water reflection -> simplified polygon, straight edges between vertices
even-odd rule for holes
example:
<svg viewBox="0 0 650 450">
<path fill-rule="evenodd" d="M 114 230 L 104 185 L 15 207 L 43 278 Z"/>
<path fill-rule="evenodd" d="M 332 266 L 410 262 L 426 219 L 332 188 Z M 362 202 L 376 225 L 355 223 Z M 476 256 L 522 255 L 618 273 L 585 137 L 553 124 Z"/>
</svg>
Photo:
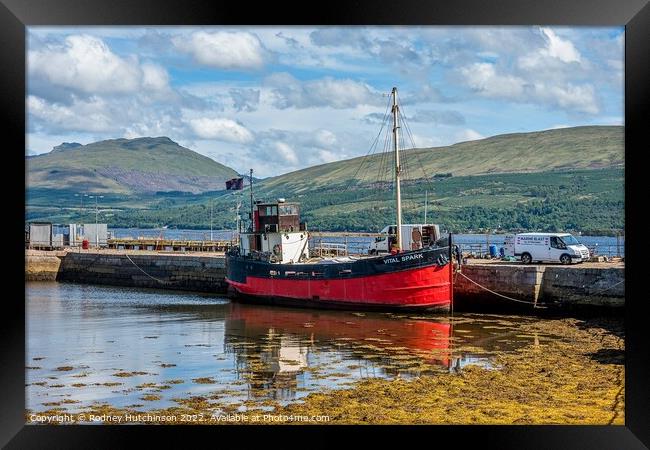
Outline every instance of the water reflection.
<svg viewBox="0 0 650 450">
<path fill-rule="evenodd" d="M 174 292 L 54 283 L 27 283 L 27 408 L 44 411 L 49 405 L 72 411 L 94 403 L 107 403 L 116 407 L 139 405 L 143 409 L 173 406 L 189 396 L 203 395 L 218 400 L 218 404 L 273 401 L 285 404 L 326 388 L 338 388 L 367 377 L 409 377 L 459 370 L 468 363 L 490 367 L 492 353 L 531 344 L 540 337 L 517 334 L 521 322 L 539 319 L 495 315 L 417 316 L 405 314 L 310 310 L 232 303 L 215 296 Z"/>
<path fill-rule="evenodd" d="M 307 381 L 319 378 L 358 378 L 366 376 L 395 376 L 399 374 L 413 374 L 413 367 L 431 369 L 435 366 L 448 368 L 450 364 L 450 339 L 451 325 L 442 321 L 398 319 L 389 315 L 307 310 L 248 305 L 235 303 L 229 305 L 225 325 L 225 350 L 234 354 L 238 373 L 248 377 L 252 392 L 276 398 L 287 398 L 293 396 L 297 387 Z M 354 375 L 350 374 L 350 365 L 354 368 Z"/>
</svg>

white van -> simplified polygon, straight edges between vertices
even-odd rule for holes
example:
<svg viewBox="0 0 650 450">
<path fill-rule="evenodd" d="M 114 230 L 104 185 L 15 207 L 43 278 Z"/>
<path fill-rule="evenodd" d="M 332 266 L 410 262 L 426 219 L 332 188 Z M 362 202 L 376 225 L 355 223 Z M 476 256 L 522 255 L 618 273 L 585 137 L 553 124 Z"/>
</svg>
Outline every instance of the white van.
<svg viewBox="0 0 650 450">
<path fill-rule="evenodd" d="M 590 254 L 588 249 L 569 233 L 522 233 L 515 235 L 506 235 L 504 243 L 504 252 L 505 256 L 511 256 L 520 257 L 521 261 L 526 264 L 533 262 L 559 262 L 563 264 L 579 263 L 589 258 Z"/>
<path fill-rule="evenodd" d="M 440 238 L 439 226 L 434 224 L 402 224 L 402 250 L 415 250 L 426 247 L 432 244 Z M 396 241 L 396 237 L 397 225 L 389 225 L 379 232 L 383 235 L 378 237 L 371 243 L 368 251 L 370 255 L 375 255 L 385 253 L 389 253 L 392 246 Z"/>
</svg>

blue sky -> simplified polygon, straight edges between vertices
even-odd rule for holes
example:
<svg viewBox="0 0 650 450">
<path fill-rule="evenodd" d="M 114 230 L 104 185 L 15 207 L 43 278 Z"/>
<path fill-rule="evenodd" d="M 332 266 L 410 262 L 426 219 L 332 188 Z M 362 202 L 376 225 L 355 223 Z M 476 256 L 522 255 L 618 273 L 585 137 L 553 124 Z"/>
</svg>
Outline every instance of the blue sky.
<svg viewBox="0 0 650 450">
<path fill-rule="evenodd" d="M 364 27 L 28 27 L 27 154 L 43 154 L 62 142 L 88 143 L 104 139 L 167 136 L 182 145 L 245 173 L 252 167 L 257 176 L 266 177 L 317 164 L 366 154 L 379 129 L 376 117 L 383 115 L 391 87 L 398 87 L 402 106 L 417 147 L 439 146 L 501 134 L 583 125 L 622 125 L 624 121 L 624 28 L 618 27 Z"/>
</svg>

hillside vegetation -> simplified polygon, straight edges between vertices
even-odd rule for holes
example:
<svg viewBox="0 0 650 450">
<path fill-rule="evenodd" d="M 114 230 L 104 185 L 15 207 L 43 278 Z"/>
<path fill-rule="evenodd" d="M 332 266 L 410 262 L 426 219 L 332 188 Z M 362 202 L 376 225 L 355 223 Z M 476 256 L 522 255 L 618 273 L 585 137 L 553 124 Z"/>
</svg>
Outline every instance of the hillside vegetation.
<svg viewBox="0 0 650 450">
<path fill-rule="evenodd" d="M 405 181 L 402 186 L 404 222 L 420 222 L 424 220 L 424 193 L 428 192 L 428 220 L 454 232 L 495 230 L 580 231 L 586 233 L 607 234 L 624 228 L 624 154 L 623 127 L 584 127 L 505 135 L 440 148 L 409 150 L 404 152 Z M 301 203 L 303 219 L 311 230 L 350 231 L 376 231 L 395 221 L 394 198 L 390 174 L 390 162 L 385 155 L 370 156 L 361 167 L 361 158 L 315 166 L 255 183 L 255 199 L 271 200 L 281 197 Z M 209 228 L 212 220 L 213 228 L 234 229 L 237 198 L 243 200 L 241 212 L 244 219 L 249 211 L 248 190 L 236 194 L 224 190 L 222 184 L 214 191 L 195 194 L 179 192 L 161 192 L 136 196 L 114 194 L 103 199 L 103 206 L 111 209 L 100 217 L 114 227 L 148 227 Z M 40 188 L 31 190 L 33 200 L 27 207 L 27 220 L 51 220 L 60 223 L 94 221 L 94 208 L 81 209 L 77 199 L 68 192 L 62 193 Z M 68 155 L 79 149 L 69 148 L 60 152 Z M 423 175 L 420 166 L 424 166 L 427 177 Z"/>
<path fill-rule="evenodd" d="M 117 139 L 102 141 L 84 145 L 66 143 L 56 147 L 49 153 L 26 159 L 28 188 L 36 192 L 43 189 L 51 190 L 113 194 L 152 193 L 160 191 L 183 191 L 197 193 L 224 188 L 224 181 L 237 175 L 236 171 L 209 158 L 179 145 L 167 137 L 148 138 Z"/>
<path fill-rule="evenodd" d="M 500 135 L 473 141 L 458 143 L 450 146 L 407 150 L 401 152 L 406 171 L 405 179 L 418 179 L 451 173 L 454 176 L 463 176 L 502 173 L 518 173 L 576 169 L 592 169 L 623 166 L 624 162 L 624 128 L 620 126 L 587 126 L 532 132 Z M 390 165 L 385 155 L 375 154 L 365 158 L 358 158 L 319 165 L 267 179 L 264 183 L 264 188 L 273 191 L 287 189 L 297 192 L 323 186 L 346 185 L 352 182 L 371 183 L 380 180 L 390 181 Z"/>
</svg>

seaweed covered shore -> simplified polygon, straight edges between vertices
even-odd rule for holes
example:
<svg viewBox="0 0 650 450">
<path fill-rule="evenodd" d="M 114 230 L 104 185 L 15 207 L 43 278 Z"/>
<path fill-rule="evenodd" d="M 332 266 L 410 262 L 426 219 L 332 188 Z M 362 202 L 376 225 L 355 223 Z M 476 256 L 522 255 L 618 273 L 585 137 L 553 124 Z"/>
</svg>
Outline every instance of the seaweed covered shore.
<svg viewBox="0 0 650 450">
<path fill-rule="evenodd" d="M 194 423 L 198 424 L 241 423 L 292 423 L 294 418 L 327 417 L 319 423 L 350 424 L 624 424 L 624 336 L 622 319 L 613 318 L 587 319 L 560 318 L 522 324 L 518 332 L 541 337 L 531 341 L 530 345 L 493 355 L 491 367 L 467 365 L 459 370 L 407 379 L 366 378 L 345 388 L 313 393 L 301 400 L 283 406 L 271 399 L 264 402 L 225 403 L 221 401 L 227 394 L 218 390 L 215 382 L 215 392 L 176 400 L 177 406 L 152 410 L 146 409 L 147 397 L 142 398 L 142 403 L 125 408 L 115 408 L 107 404 L 96 404 L 79 413 L 66 413 L 65 402 L 49 404 L 45 412 L 26 411 L 26 421 L 34 424 L 34 414 L 45 416 L 70 415 L 72 422 L 89 422 L 91 415 L 106 423 L 113 417 L 122 417 L 118 423 L 142 423 L 142 415 L 149 417 L 172 417 L 174 420 L 153 420 L 153 423 Z M 301 418 L 297 423 L 315 423 Z"/>
</svg>

